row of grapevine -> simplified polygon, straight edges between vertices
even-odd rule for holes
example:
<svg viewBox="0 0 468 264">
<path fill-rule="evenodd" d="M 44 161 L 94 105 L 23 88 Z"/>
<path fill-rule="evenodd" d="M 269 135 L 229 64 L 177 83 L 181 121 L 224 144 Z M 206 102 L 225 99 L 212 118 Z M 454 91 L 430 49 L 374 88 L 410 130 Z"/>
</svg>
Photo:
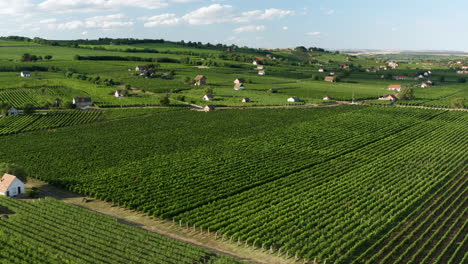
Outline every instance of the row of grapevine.
<svg viewBox="0 0 468 264">
<path fill-rule="evenodd" d="M 0 250 L 0 258 L 9 260 L 13 263 L 160 263 L 185 263 L 189 264 L 198 263 L 226 264 L 242 262 L 206 250 L 152 233 L 119 223 L 116 219 L 102 215 L 49 198 L 27 203 L 6 198 L 0 198 L 0 206 L 6 207 L 15 213 L 8 218 L 0 221 L 0 248 L 6 244 L 16 244 L 6 250 Z"/>
<path fill-rule="evenodd" d="M 342 263 L 347 263 L 361 250 L 359 245 L 367 244 L 380 236 L 395 225 L 424 197 L 440 184 L 448 179 L 466 165 L 466 148 L 467 136 L 463 128 L 467 121 L 463 113 L 447 113 L 440 117 L 398 134 L 398 142 L 395 137 L 371 144 L 359 150 L 293 175 L 190 211 L 176 217 L 184 223 L 210 230 L 264 249 L 274 248 L 310 259 L 329 259 Z M 456 205 L 463 207 L 466 201 Z M 463 215 L 463 209 L 457 215 Z"/>
<path fill-rule="evenodd" d="M 386 236 L 445 183 L 451 180 L 466 164 L 466 148 L 467 136 L 464 129 L 467 119 L 466 113 L 416 109 L 349 106 L 336 108 L 312 109 L 217 111 L 208 114 L 191 111 L 163 112 L 159 114 L 58 130 L 54 133 L 31 133 L 0 139 L 0 156 L 3 160 L 20 164 L 30 175 L 84 194 L 154 215 L 173 219 L 183 227 L 200 228 L 214 233 L 217 238 L 245 244 L 282 254 L 320 261 L 329 260 L 348 264 Z M 15 155 L 10 155 L 10 149 L 15 150 Z"/>
<path fill-rule="evenodd" d="M 54 112 L 49 112 L 45 114 L 37 114 L 13 116 L 0 117 L 0 135 L 7 135 L 38 130 L 64 127 L 95 122 L 103 114 L 99 111 L 91 111 L 87 112 L 79 111 L 58 111 Z"/>
</svg>

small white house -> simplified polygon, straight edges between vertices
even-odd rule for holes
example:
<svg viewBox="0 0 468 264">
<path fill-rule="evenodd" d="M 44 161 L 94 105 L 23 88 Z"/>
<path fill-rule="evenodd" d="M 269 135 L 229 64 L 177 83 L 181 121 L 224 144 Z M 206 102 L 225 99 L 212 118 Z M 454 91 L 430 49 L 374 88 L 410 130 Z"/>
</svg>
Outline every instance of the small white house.
<svg viewBox="0 0 468 264">
<path fill-rule="evenodd" d="M 15 176 L 10 174 L 5 173 L 1 179 L 0 180 L 0 195 L 8 196 L 9 197 L 17 196 L 25 193 L 25 187 L 24 183 Z"/>
<path fill-rule="evenodd" d="M 287 101 L 290 102 L 298 102 L 301 100 L 297 97 L 290 97 L 290 99 L 289 97 Z"/>
<path fill-rule="evenodd" d="M 14 107 L 11 107 L 7 112 L 7 116 L 15 116 L 19 114 L 19 110 Z"/>
<path fill-rule="evenodd" d="M 124 96 L 120 90 L 116 90 L 114 94 L 115 97 L 119 98 L 124 97 Z"/>
<path fill-rule="evenodd" d="M 20 73 L 21 77 L 31 77 L 31 73 L 28 71 L 23 71 Z"/>
<path fill-rule="evenodd" d="M 207 94 L 205 96 L 204 94 L 203 100 L 206 101 L 213 101 L 213 95 Z"/>
<path fill-rule="evenodd" d="M 258 73 L 258 75 L 262 76 L 266 75 L 266 72 L 264 70 L 260 70 Z"/>
<path fill-rule="evenodd" d="M 215 107 L 212 105 L 206 105 L 203 110 L 206 112 L 213 111 L 215 110 Z"/>
<path fill-rule="evenodd" d="M 332 99 L 331 98 L 331 97 L 327 95 L 323 97 L 323 100 L 327 101 Z"/>
<path fill-rule="evenodd" d="M 92 106 L 92 99 L 89 97 L 74 97 L 72 103 L 77 107 L 88 107 Z"/>
<path fill-rule="evenodd" d="M 258 65 L 257 68 L 259 70 L 263 70 L 264 68 L 264 66 L 262 65 Z"/>
<path fill-rule="evenodd" d="M 325 70 L 322 68 L 321 68 L 317 71 L 323 73 Z"/>
<path fill-rule="evenodd" d="M 255 60 L 251 63 L 254 65 L 259 65 L 259 62 L 256 60 Z"/>
</svg>

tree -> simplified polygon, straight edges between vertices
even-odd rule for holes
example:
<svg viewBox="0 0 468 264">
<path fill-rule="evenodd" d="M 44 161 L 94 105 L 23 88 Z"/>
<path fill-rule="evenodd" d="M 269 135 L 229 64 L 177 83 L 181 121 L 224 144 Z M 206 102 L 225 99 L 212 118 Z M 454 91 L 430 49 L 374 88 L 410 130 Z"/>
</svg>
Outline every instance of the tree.
<svg viewBox="0 0 468 264">
<path fill-rule="evenodd" d="M 461 97 L 456 97 L 458 98 L 453 98 L 451 101 L 451 105 L 456 108 L 465 108 L 465 98 Z"/>
<path fill-rule="evenodd" d="M 169 96 L 167 93 L 160 101 L 160 103 L 162 106 L 166 106 L 170 105 L 170 101 Z"/>
<path fill-rule="evenodd" d="M 8 114 L 8 110 L 12 107 L 9 103 L 6 103 L 0 102 L 0 115 L 6 116 Z"/>
<path fill-rule="evenodd" d="M 187 75 L 184 79 L 184 83 L 187 84 L 193 84 L 193 82 L 192 78 L 191 78 L 188 76 Z"/>
<path fill-rule="evenodd" d="M 68 101 L 64 103 L 63 102 L 62 107 L 65 109 L 72 109 L 76 108 L 76 104 L 75 106 L 71 101 Z"/>
<path fill-rule="evenodd" d="M 50 60 L 54 57 L 51 55 L 46 55 L 44 58 L 47 60 Z"/>
<path fill-rule="evenodd" d="M 446 79 L 445 76 L 441 75 L 439 78 L 439 82 L 444 83 Z"/>
<path fill-rule="evenodd" d="M 34 105 L 30 104 L 26 104 L 23 108 L 23 113 L 26 114 L 31 114 L 35 113 L 35 110 Z"/>
<path fill-rule="evenodd" d="M 414 93 L 413 88 L 409 87 L 411 86 L 406 86 L 406 87 L 402 89 L 402 91 L 398 94 L 398 98 L 403 100 L 407 100 L 415 98 L 414 97 Z"/>
<path fill-rule="evenodd" d="M 205 94 L 208 95 L 214 95 L 214 92 L 212 88 L 206 87 L 204 90 Z"/>
<path fill-rule="evenodd" d="M 126 84 L 125 87 L 126 90 L 130 90 L 131 89 L 131 85 L 130 84 Z"/>
<path fill-rule="evenodd" d="M 309 50 L 303 46 L 299 46 L 294 49 L 294 50 L 298 52 L 306 52 Z"/>
<path fill-rule="evenodd" d="M 25 182 L 27 181 L 27 177 L 26 174 L 23 169 L 19 167 L 15 164 L 9 163 L 0 163 L 0 173 L 3 177 L 3 174 L 7 173 L 15 176 L 22 181 Z"/>
<path fill-rule="evenodd" d="M 457 82 L 460 83 L 466 83 L 467 79 L 465 77 L 461 77 L 457 79 Z"/>
<path fill-rule="evenodd" d="M 312 74 L 312 80 L 319 80 L 319 76 L 314 74 L 313 76 Z"/>
</svg>

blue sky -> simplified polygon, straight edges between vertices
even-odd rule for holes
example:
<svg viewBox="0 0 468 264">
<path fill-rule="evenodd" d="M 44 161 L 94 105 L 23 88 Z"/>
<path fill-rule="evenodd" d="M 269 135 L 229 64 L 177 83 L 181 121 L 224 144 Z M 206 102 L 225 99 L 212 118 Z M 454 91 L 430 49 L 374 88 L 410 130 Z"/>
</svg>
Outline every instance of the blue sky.
<svg viewBox="0 0 468 264">
<path fill-rule="evenodd" d="M 18 35 L 32 37 L 36 36 L 51 39 L 66 39 L 110 37 L 159 38 L 170 40 L 177 40 L 244 45 L 252 47 L 273 48 L 295 47 L 299 45 L 323 47 L 333 49 L 356 48 L 364 49 L 419 50 L 468 50 L 464 43 L 468 37 L 463 33 L 468 23 L 463 14 L 468 10 L 468 2 L 457 0 L 444 1 L 426 0 L 405 1 L 401 0 L 386 1 L 364 0 L 330 0 L 326 1 L 310 0 L 120 0 L 0 0 L 0 35 Z"/>
</svg>

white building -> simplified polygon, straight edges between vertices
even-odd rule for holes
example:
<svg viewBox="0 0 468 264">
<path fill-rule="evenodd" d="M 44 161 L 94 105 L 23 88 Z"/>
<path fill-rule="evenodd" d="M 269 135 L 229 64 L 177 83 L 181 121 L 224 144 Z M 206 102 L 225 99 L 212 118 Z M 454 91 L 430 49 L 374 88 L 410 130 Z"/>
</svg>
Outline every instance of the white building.
<svg viewBox="0 0 468 264">
<path fill-rule="evenodd" d="M 116 90 L 114 94 L 115 97 L 120 98 L 125 96 L 121 93 L 121 91 L 120 90 Z"/>
<path fill-rule="evenodd" d="M 266 76 L 266 72 L 264 70 L 260 70 L 258 73 L 258 75 L 264 76 L 265 74 Z"/>
<path fill-rule="evenodd" d="M 21 77 L 31 77 L 31 73 L 28 71 L 23 71 L 20 73 Z"/>
<path fill-rule="evenodd" d="M 25 193 L 25 187 L 24 183 L 15 176 L 14 175 L 6 174 L 6 172 L 0 180 L 0 195 L 8 196 L 11 197 L 23 194 Z"/>
<path fill-rule="evenodd" d="M 14 107 L 11 107 L 7 112 L 7 116 L 15 116 L 19 114 L 19 110 Z"/>
<path fill-rule="evenodd" d="M 206 95 L 204 95 L 203 100 L 208 101 L 213 101 L 213 96 L 208 94 Z"/>
<path fill-rule="evenodd" d="M 323 100 L 327 101 L 332 99 L 331 98 L 331 97 L 327 95 L 324 97 L 323 96 Z"/>
<path fill-rule="evenodd" d="M 87 107 L 92 106 L 92 101 L 90 97 L 76 97 L 74 98 L 73 99 L 73 104 L 77 106 L 78 107 Z"/>
<path fill-rule="evenodd" d="M 301 100 L 297 97 L 290 97 L 290 99 L 289 97 L 287 101 L 290 102 L 298 102 Z"/>
</svg>

